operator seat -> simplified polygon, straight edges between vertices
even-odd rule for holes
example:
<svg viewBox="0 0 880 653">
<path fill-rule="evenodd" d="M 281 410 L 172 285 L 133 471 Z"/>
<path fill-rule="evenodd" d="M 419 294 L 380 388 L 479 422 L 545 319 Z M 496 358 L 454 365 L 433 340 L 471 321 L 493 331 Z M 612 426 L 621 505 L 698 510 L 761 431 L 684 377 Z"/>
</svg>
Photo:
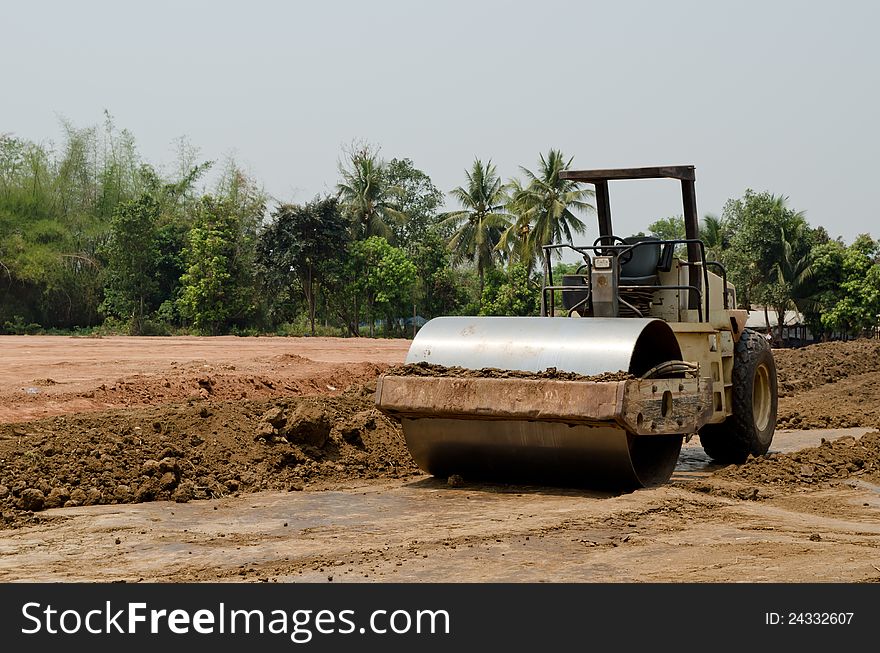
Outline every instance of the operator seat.
<svg viewBox="0 0 880 653">
<path fill-rule="evenodd" d="M 661 261 L 661 252 L 660 239 L 652 236 L 635 236 L 622 239 L 628 244 L 645 243 L 651 244 L 640 245 L 631 250 L 632 257 L 621 265 L 621 270 L 619 282 L 619 286 L 648 286 L 659 285 L 658 268 Z"/>
</svg>

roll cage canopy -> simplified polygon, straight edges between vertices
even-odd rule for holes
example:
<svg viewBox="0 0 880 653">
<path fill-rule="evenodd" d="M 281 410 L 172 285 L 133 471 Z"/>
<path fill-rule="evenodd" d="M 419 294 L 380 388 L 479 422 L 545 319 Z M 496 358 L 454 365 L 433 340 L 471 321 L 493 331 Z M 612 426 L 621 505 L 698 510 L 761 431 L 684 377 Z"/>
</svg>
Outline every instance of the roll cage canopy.
<svg viewBox="0 0 880 653">
<path fill-rule="evenodd" d="M 584 170 L 566 170 L 559 173 L 561 178 L 595 185 L 595 194 L 600 236 L 613 236 L 608 181 L 623 180 L 658 179 L 666 178 L 680 180 L 681 187 L 686 240 L 697 241 L 699 234 L 695 189 L 695 167 L 691 164 L 690 165 L 666 166 L 631 168 Z M 697 242 L 687 243 L 689 284 L 698 289 L 702 289 L 702 257 Z"/>
</svg>

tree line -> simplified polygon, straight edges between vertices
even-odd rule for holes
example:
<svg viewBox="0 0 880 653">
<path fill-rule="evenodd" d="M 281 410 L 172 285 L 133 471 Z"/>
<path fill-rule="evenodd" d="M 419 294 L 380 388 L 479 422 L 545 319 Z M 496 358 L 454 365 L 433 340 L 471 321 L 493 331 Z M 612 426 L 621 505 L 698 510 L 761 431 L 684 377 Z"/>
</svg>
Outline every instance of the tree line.
<svg viewBox="0 0 880 653">
<path fill-rule="evenodd" d="M 421 320 L 444 314 L 534 315 L 539 310 L 541 246 L 555 242 L 576 242 L 588 232 L 585 220 L 593 211 L 591 187 L 559 177 L 574 162 L 556 149 L 539 155 L 536 167 L 521 167 L 519 177 L 504 181 L 490 160 L 475 160 L 448 197 L 408 158 L 384 159 L 376 147 L 361 142 L 343 150 L 335 192 L 301 204 L 274 200 L 234 162 L 199 162 L 192 148 L 181 141 L 175 170 L 161 172 L 140 157 L 132 134 L 116 128 L 108 114 L 103 125 L 81 129 L 64 123 L 64 141 L 60 148 L 0 134 L 0 332 L 27 333 L 78 330 L 138 334 L 196 333 L 213 334 L 409 335 Z M 706 215 L 701 233 L 710 256 L 725 263 L 743 306 L 759 303 L 781 313 L 794 306 L 804 313 L 815 333 L 855 333 L 874 326 L 880 313 L 880 245 L 866 234 L 850 245 L 831 239 L 822 227 L 814 228 L 780 196 L 750 191 L 727 202 L 720 217 Z M 655 221 L 648 230 L 659 237 L 682 237 L 683 218 L 675 216 Z M 213 166 L 215 181 L 206 183 L 206 174 Z"/>
</svg>

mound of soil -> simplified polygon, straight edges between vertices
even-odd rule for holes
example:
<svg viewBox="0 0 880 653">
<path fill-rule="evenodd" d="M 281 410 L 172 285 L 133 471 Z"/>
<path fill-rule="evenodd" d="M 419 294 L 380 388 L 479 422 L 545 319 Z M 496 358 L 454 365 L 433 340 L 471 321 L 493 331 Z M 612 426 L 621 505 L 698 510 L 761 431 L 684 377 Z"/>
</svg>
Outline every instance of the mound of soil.
<svg viewBox="0 0 880 653">
<path fill-rule="evenodd" d="M 622 381 L 636 378 L 625 371 L 611 372 L 606 372 L 596 375 L 588 376 L 557 370 L 554 366 L 538 373 L 513 370 L 506 370 L 495 368 L 484 368 L 476 370 L 455 366 L 448 367 L 424 362 L 421 362 L 391 367 L 385 374 L 399 376 L 453 377 L 466 378 L 510 378 L 605 382 Z"/>
<path fill-rule="evenodd" d="M 272 401 L 233 401 L 191 400 L 185 403 L 57 417 L 17 424 L 0 425 L 0 527 L 31 523 L 39 511 L 52 507 L 165 500 L 185 501 L 263 490 L 302 490 L 307 483 L 365 478 L 404 477 L 419 472 L 407 451 L 399 425 L 374 409 L 373 398 L 374 388 L 358 386 L 337 397 L 298 397 Z"/>
<path fill-rule="evenodd" d="M 824 385 L 862 374 L 880 372 L 880 340 L 861 339 L 845 342 L 836 342 L 820 343 L 797 349 L 777 350 L 773 352 L 777 365 L 779 397 L 791 396 Z"/>
<path fill-rule="evenodd" d="M 860 426 L 880 428 L 880 371 L 842 379 L 833 384 L 821 386 L 791 397 L 780 398 L 777 422 L 778 429 L 844 428 Z"/>
<path fill-rule="evenodd" d="M 777 423 L 777 428 L 803 429 L 816 428 L 843 428 L 859 426 L 880 427 L 880 340 L 862 340 L 822 343 L 794 350 L 774 350 L 777 366 L 779 394 L 780 398 Z"/>
<path fill-rule="evenodd" d="M 880 432 L 871 432 L 859 438 L 845 437 L 833 441 L 823 440 L 821 446 L 803 449 L 789 454 L 770 454 L 764 457 L 752 458 L 743 465 L 726 467 L 715 474 L 721 477 L 761 484 L 780 486 L 798 486 L 815 484 L 820 482 L 860 477 L 875 483 L 880 481 Z"/>
</svg>

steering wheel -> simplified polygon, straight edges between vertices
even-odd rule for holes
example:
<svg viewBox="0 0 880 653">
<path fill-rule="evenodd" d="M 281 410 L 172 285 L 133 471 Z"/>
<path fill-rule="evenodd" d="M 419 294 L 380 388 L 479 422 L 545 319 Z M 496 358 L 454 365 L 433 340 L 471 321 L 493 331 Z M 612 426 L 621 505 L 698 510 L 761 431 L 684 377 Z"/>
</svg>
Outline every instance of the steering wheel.
<svg viewBox="0 0 880 653">
<path fill-rule="evenodd" d="M 630 248 L 632 244 L 627 242 L 621 237 L 613 235 L 604 235 L 595 239 L 592 247 L 608 246 L 612 246 L 617 244 L 621 244 Z M 603 256 L 609 256 L 617 253 L 619 261 L 621 265 L 628 263 L 633 258 L 633 249 L 625 250 L 618 254 L 618 249 L 600 249 L 596 249 L 596 253 Z"/>
</svg>

